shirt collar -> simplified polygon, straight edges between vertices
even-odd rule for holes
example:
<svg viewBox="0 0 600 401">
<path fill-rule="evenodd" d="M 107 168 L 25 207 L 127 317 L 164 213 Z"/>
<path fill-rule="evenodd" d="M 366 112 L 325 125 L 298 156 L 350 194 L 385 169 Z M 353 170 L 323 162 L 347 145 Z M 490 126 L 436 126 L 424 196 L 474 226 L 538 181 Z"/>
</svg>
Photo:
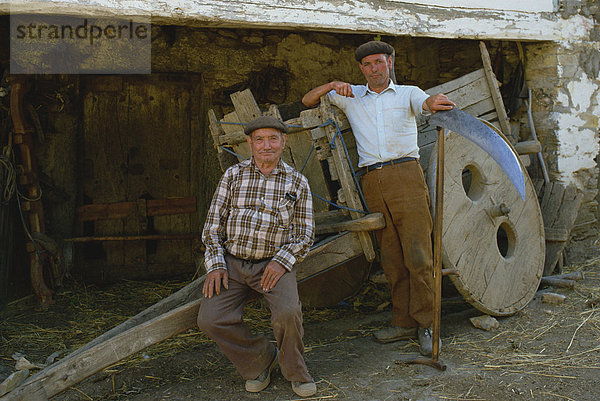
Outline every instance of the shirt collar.
<svg viewBox="0 0 600 401">
<path fill-rule="evenodd" d="M 377 95 L 379 94 L 373 91 L 372 91 L 368 88 L 368 84 L 361 88 L 362 90 L 363 88 L 363 93 L 358 94 L 361 96 L 365 96 L 368 94 Z M 380 93 L 383 93 L 389 90 L 396 92 L 396 86 L 390 78 L 389 86 Z"/>
</svg>

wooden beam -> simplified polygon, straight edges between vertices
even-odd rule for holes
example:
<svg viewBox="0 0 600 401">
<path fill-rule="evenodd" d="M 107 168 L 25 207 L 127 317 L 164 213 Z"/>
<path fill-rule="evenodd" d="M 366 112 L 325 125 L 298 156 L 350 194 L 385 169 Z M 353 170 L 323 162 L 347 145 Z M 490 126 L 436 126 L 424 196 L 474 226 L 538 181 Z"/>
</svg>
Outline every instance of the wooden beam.
<svg viewBox="0 0 600 401">
<path fill-rule="evenodd" d="M 99 204 L 82 205 L 76 209 L 77 218 L 79 222 L 117 219 L 128 218 L 139 206 L 138 202 L 130 201 L 132 202 L 123 202 Z M 196 205 L 197 201 L 196 197 L 187 197 L 183 198 L 177 198 L 148 200 L 145 202 L 146 216 L 160 216 L 167 215 L 195 213 L 197 209 Z"/>
<path fill-rule="evenodd" d="M 540 142 L 536 140 L 531 140 L 527 141 L 522 141 L 513 145 L 515 149 L 519 155 L 534 154 L 542 151 L 542 146 Z"/>
<path fill-rule="evenodd" d="M 224 130 L 212 109 L 208 110 L 209 124 L 209 129 L 218 153 L 218 157 L 220 166 L 223 172 L 229 167 L 233 165 L 238 162 L 237 157 L 227 152 L 217 145 L 220 145 L 218 138 L 225 134 Z"/>
<path fill-rule="evenodd" d="M 497 113 L 502 133 L 508 138 L 513 138 L 508 119 L 497 81 L 492 69 L 490 57 L 486 47 L 482 40 L 479 45 L 485 74 Z"/>
<path fill-rule="evenodd" d="M 195 326 L 201 299 L 197 299 L 129 329 L 78 353 L 77 358 L 65 358 L 39 373 L 18 388 L 0 400 L 7 401 L 47 399 L 78 383 L 87 377 L 138 351 Z"/>
<path fill-rule="evenodd" d="M 319 235 L 328 233 L 332 233 L 344 231 L 360 232 L 376 230 L 384 228 L 386 224 L 385 219 L 382 213 L 374 213 L 352 220 L 316 225 L 316 234 Z"/>
<path fill-rule="evenodd" d="M 237 115 L 241 123 L 247 123 L 258 117 L 262 115 L 262 114 L 249 88 L 244 90 L 240 92 L 236 92 L 230 95 L 233 104 Z"/>
<path fill-rule="evenodd" d="M 357 187 L 352 176 L 349 163 L 346 157 L 340 135 L 336 135 L 337 131 L 335 127 L 327 124 L 326 128 L 328 139 L 334 142 L 335 148 L 331 149 L 333 156 L 340 183 L 346 198 L 347 205 L 352 208 L 358 210 L 363 210 L 362 202 L 359 196 Z M 363 251 L 367 260 L 372 261 L 375 257 L 375 252 L 372 240 L 368 232 L 362 232 L 358 234 Z M 338 114 L 334 115 L 331 104 L 326 97 L 321 97 L 320 109 L 323 120 L 334 120 Z M 361 213 L 354 211 L 350 211 L 350 215 L 355 219 L 361 217 Z"/>
<path fill-rule="evenodd" d="M 394 1 L 352 2 L 342 3 L 336 0 L 320 0 L 317 7 L 313 2 L 301 2 L 290 0 L 242 0 L 233 2 L 229 0 L 191 0 L 184 2 L 112 2 L 108 1 L 84 2 L 80 0 L 37 1 L 34 8 L 31 2 L 0 2 L 0 10 L 4 14 L 78 15 L 95 16 L 118 15 L 141 16 L 147 21 L 152 15 L 152 23 L 160 25 L 174 25 L 194 27 L 260 29 L 283 29 L 289 31 L 323 31 L 335 34 L 344 33 L 382 34 L 391 36 L 472 39 L 539 41 L 587 41 L 593 27 L 587 18 L 575 15 L 565 20 L 553 12 L 553 1 L 530 1 L 512 2 L 511 10 L 507 11 L 504 2 L 486 2 L 486 9 L 482 9 L 467 2 L 436 2 L 447 3 L 446 7 L 428 6 L 428 2 L 417 3 Z M 449 15 L 453 20 L 449 24 Z"/>
<path fill-rule="evenodd" d="M 171 320 L 168 316 L 160 324 L 156 320 L 181 306 L 198 301 L 201 297 L 201 291 L 205 276 L 203 276 L 155 304 L 91 341 L 59 361 L 47 367 L 31 377 L 17 389 L 0 399 L 2 401 L 24 400 L 29 401 L 40 399 L 46 399 L 65 389 L 55 392 L 51 396 L 41 384 L 54 380 L 62 381 L 56 377 L 56 372 L 61 371 L 62 367 L 78 365 L 89 355 L 88 351 L 102 349 L 100 345 L 126 333 L 130 333 L 135 328 L 153 321 L 155 328 Z M 77 375 L 79 380 L 68 385 L 70 386 L 103 368 L 93 371 L 86 370 L 88 376 Z M 168 330 L 159 329 L 162 334 L 169 334 Z M 126 356 L 121 356 L 106 366 L 116 362 Z M 152 344 L 169 337 L 157 338 Z M 49 388 L 54 388 L 58 385 L 49 384 Z M 145 347 L 152 345 L 147 343 Z"/>
<path fill-rule="evenodd" d="M 339 264 L 347 261 L 354 257 L 361 255 L 363 252 L 361 243 L 358 237 L 358 233 L 346 232 L 345 233 L 330 237 L 315 246 L 303 261 L 298 263 L 295 267 L 297 281 L 304 280 Z"/>
</svg>

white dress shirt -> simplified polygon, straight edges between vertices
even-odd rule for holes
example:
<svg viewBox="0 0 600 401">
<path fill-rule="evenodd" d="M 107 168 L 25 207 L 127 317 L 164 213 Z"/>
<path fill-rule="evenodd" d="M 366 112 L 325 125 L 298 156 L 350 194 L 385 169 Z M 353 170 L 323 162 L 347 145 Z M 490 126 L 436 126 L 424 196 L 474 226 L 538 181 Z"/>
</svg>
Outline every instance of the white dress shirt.
<svg viewBox="0 0 600 401">
<path fill-rule="evenodd" d="M 364 85 L 351 85 L 354 97 L 347 97 L 337 94 L 334 89 L 327 94 L 330 101 L 344 111 L 351 125 L 357 144 L 359 159 L 359 167 L 367 166 L 379 162 L 383 162 L 403 157 L 410 157 L 419 158 L 419 149 L 417 143 L 417 130 L 416 117 L 423 112 L 422 105 L 429 95 L 416 86 L 402 85 L 396 85 L 390 81 L 390 85 L 380 93 L 373 92 Z"/>
</svg>

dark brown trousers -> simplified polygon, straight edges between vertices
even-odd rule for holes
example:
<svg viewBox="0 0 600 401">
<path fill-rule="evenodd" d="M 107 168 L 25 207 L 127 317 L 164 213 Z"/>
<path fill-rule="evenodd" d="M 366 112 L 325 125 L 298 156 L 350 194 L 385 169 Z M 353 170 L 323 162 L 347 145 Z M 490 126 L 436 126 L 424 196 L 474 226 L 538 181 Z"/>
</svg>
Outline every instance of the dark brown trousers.
<svg viewBox="0 0 600 401">
<path fill-rule="evenodd" d="M 390 284 L 393 308 L 392 325 L 404 327 L 430 327 L 432 322 L 433 298 L 433 264 L 431 234 L 432 230 L 432 220 L 429 208 L 430 204 L 428 190 L 420 164 L 416 160 L 388 166 L 368 172 L 362 177 L 361 185 L 370 212 L 380 212 L 384 214 L 386 222 L 386 228 L 376 231 L 376 237 L 380 248 L 381 264 L 387 279 Z"/>
<path fill-rule="evenodd" d="M 258 263 L 242 260 L 227 254 L 226 259 L 229 277 L 229 289 L 222 288 L 221 293 L 210 298 L 203 298 L 198 315 L 198 325 L 201 330 L 214 340 L 244 379 L 248 380 L 257 378 L 269 365 L 275 353 L 275 347 L 262 335 L 252 333 L 242 319 L 244 305 L 254 291 L 263 294 L 259 281 L 269 260 Z M 270 307 L 272 329 L 280 352 L 278 361 L 283 376 L 290 381 L 308 382 L 312 381 L 303 358 L 304 349 L 302 340 L 303 334 L 301 305 L 298 295 L 295 271 L 284 273 L 273 290 L 263 295 Z"/>
</svg>

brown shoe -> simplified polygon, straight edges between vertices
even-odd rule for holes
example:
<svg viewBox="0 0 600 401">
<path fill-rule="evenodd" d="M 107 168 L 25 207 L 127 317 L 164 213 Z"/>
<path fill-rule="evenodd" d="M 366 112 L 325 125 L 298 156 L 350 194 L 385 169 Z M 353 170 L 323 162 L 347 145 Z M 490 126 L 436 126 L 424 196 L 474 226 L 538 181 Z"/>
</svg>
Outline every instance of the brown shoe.
<svg viewBox="0 0 600 401">
<path fill-rule="evenodd" d="M 407 327 L 391 326 L 379 330 L 374 333 L 375 340 L 382 343 L 388 343 L 397 341 L 402 340 L 406 340 L 417 337 L 417 327 Z"/>
</svg>

